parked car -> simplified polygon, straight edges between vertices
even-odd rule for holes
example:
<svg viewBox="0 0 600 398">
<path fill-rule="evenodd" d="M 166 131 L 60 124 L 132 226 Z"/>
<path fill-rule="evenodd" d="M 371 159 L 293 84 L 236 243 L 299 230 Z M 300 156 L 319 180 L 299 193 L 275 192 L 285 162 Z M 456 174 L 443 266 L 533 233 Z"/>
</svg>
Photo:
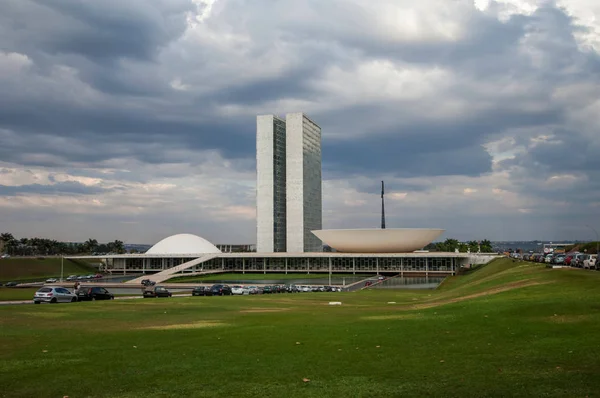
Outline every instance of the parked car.
<svg viewBox="0 0 600 398">
<path fill-rule="evenodd" d="M 99 274 L 95 274 L 94 277 L 96 279 L 100 279 L 104 277 L 103 275 L 98 273 Z"/>
<path fill-rule="evenodd" d="M 172 297 L 172 293 L 168 291 L 169 290 L 161 286 L 156 286 L 155 288 L 149 289 L 144 290 L 143 297 L 146 298 L 167 297 Z"/>
<path fill-rule="evenodd" d="M 577 253 L 570 253 L 566 255 L 564 262 L 565 265 L 571 265 L 571 263 L 574 257 Z"/>
<path fill-rule="evenodd" d="M 231 291 L 232 295 L 243 295 L 244 293 L 244 287 L 241 285 L 235 285 L 231 287 Z M 246 291 L 247 293 L 247 290 Z"/>
<path fill-rule="evenodd" d="M 68 281 L 73 281 L 77 279 L 77 275 L 71 275 L 65 279 Z"/>
<path fill-rule="evenodd" d="M 581 267 L 585 269 L 593 269 L 596 267 L 596 263 L 595 259 L 596 255 L 594 254 L 585 254 L 582 258 L 581 263 Z M 594 268 L 590 268 L 592 264 Z"/>
<path fill-rule="evenodd" d="M 196 286 L 192 291 L 192 296 L 205 296 L 207 295 L 207 291 L 210 290 L 208 287 L 202 286 Z"/>
<path fill-rule="evenodd" d="M 559 255 L 561 254 L 554 256 L 552 259 L 552 263 L 557 265 L 561 265 L 564 264 L 564 261 L 566 257 L 565 255 Z"/>
<path fill-rule="evenodd" d="M 583 262 L 586 255 L 587 254 L 581 253 L 577 253 L 573 258 L 571 262 L 571 266 L 574 266 L 579 268 L 583 268 Z"/>
<path fill-rule="evenodd" d="M 5 285 L 5 287 L 14 287 L 18 285 L 18 284 L 19 283 L 15 282 L 10 281 L 12 282 L 7 282 Z"/>
<path fill-rule="evenodd" d="M 218 284 L 214 284 L 210 289 L 210 295 L 215 296 L 231 295 L 232 294 L 232 290 L 230 286 L 226 285 Z"/>
<path fill-rule="evenodd" d="M 77 296 L 66 288 L 58 287 L 41 287 L 34 295 L 33 300 L 35 304 L 39 304 L 43 302 L 49 303 L 70 302 L 77 302 Z"/>
<path fill-rule="evenodd" d="M 49 278 L 44 282 L 49 283 L 54 283 L 58 282 L 58 279 L 54 278 Z"/>
<path fill-rule="evenodd" d="M 271 286 L 263 286 L 263 294 L 272 294 L 273 292 L 273 287 Z"/>
<path fill-rule="evenodd" d="M 262 293 L 262 291 L 256 286 L 249 286 L 248 289 L 250 295 L 254 295 Z"/>
<path fill-rule="evenodd" d="M 86 287 L 84 288 L 80 288 L 77 293 L 77 297 L 79 301 L 85 301 L 106 300 L 110 300 L 114 299 L 114 295 L 108 292 L 105 288 L 101 287 Z"/>
<path fill-rule="evenodd" d="M 597 258 L 597 254 L 593 254 L 591 255 L 586 255 L 585 259 L 583 261 L 583 268 L 586 269 L 596 269 Z"/>
<path fill-rule="evenodd" d="M 153 286 L 157 283 L 149 279 L 145 279 L 141 281 L 141 285 L 144 286 Z"/>
</svg>

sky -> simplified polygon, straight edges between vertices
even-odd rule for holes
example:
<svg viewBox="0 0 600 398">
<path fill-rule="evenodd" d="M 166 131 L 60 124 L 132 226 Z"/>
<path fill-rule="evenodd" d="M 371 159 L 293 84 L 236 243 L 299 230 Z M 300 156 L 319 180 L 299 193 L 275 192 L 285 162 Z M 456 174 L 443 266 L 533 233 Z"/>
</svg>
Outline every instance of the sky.
<svg viewBox="0 0 600 398">
<path fill-rule="evenodd" d="M 175 233 L 195 233 L 215 243 L 254 243 L 256 239 L 255 198 L 256 115 L 304 112 L 322 127 L 324 228 L 378 228 L 380 221 L 379 181 L 386 180 L 387 228 L 430 227 L 447 229 L 441 239 L 542 240 L 592 240 L 600 227 L 600 2 L 596 0 L 376 0 L 17 0 L 0 0 L 0 232 L 11 232 L 17 237 L 40 237 L 72 241 L 96 239 L 150 244 Z"/>
</svg>

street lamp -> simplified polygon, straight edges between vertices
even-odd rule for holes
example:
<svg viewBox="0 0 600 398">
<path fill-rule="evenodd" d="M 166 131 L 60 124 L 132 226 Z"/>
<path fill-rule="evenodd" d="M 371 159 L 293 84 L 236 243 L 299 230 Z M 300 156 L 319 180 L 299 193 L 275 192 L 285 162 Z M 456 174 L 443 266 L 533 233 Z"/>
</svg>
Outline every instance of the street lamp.
<svg viewBox="0 0 600 398">
<path fill-rule="evenodd" d="M 598 254 L 600 255 L 599 249 L 600 243 L 600 237 L 596 229 L 589 225 L 585 225 L 589 228 L 596 234 L 596 254 Z"/>
</svg>

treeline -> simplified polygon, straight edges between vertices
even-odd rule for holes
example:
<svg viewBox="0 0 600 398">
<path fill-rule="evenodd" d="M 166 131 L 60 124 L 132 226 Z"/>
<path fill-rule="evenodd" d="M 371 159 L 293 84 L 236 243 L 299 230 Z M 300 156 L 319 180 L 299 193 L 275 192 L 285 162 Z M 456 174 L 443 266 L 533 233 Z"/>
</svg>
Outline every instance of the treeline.
<svg viewBox="0 0 600 398">
<path fill-rule="evenodd" d="M 475 241 L 461 242 L 455 239 L 447 239 L 444 242 L 432 243 L 425 247 L 425 250 L 435 251 L 442 252 L 455 252 L 457 248 L 459 252 L 464 253 L 468 252 L 475 253 L 479 252 L 484 253 L 490 253 L 494 252 L 492 245 L 490 241 L 486 239 L 479 241 Z"/>
<path fill-rule="evenodd" d="M 55 255 L 106 254 L 111 253 L 118 254 L 122 254 L 126 252 L 123 241 L 118 240 L 106 243 L 100 243 L 95 239 L 89 239 L 84 243 L 60 242 L 55 240 L 39 238 L 25 238 L 17 239 L 10 233 L 2 233 L 0 236 L 0 252 L 13 256 L 32 256 Z"/>
</svg>

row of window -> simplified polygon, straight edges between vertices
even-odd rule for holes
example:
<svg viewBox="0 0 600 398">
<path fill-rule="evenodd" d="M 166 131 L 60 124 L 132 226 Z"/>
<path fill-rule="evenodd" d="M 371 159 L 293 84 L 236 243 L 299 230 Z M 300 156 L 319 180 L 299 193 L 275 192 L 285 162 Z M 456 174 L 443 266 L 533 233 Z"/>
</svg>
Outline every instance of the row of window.
<svg viewBox="0 0 600 398">
<path fill-rule="evenodd" d="M 374 271 L 378 270 L 382 272 L 389 271 L 453 271 L 455 266 L 452 258 L 373 258 L 358 257 L 354 258 L 331 258 L 331 269 L 349 271 Z M 274 270 L 329 270 L 329 258 L 324 257 L 314 258 L 292 258 L 216 258 L 195 266 L 194 270 L 216 270 L 220 269 L 240 271 L 245 270 L 251 271 Z M 121 270 L 124 264 L 128 270 L 135 269 L 158 270 L 171 268 L 193 259 L 168 258 L 162 259 L 158 258 L 142 259 L 132 258 L 130 259 L 118 259 L 114 261 L 113 268 Z"/>
</svg>

